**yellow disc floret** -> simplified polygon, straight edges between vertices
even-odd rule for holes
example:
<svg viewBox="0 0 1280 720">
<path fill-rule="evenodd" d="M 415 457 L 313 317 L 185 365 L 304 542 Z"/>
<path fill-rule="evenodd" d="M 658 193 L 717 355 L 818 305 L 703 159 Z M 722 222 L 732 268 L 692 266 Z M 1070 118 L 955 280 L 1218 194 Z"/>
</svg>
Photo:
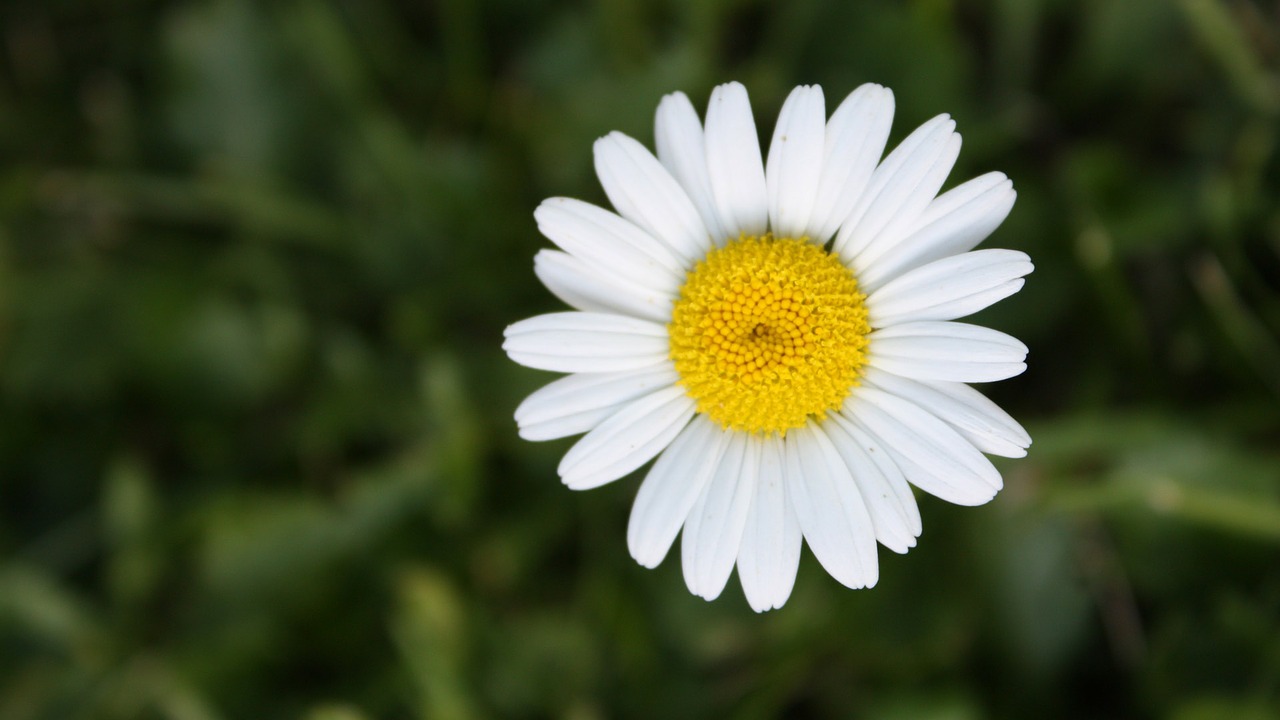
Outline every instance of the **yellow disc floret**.
<svg viewBox="0 0 1280 720">
<path fill-rule="evenodd" d="M 805 239 L 764 237 L 745 236 L 711 252 L 690 271 L 673 308 L 673 318 L 669 327 L 671 356 L 688 395 L 697 401 L 698 410 L 727 429 L 756 433 L 787 432 L 840 407 L 857 380 L 865 359 L 866 336 L 869 330 L 865 305 L 853 274 L 837 258 Z"/>
</svg>

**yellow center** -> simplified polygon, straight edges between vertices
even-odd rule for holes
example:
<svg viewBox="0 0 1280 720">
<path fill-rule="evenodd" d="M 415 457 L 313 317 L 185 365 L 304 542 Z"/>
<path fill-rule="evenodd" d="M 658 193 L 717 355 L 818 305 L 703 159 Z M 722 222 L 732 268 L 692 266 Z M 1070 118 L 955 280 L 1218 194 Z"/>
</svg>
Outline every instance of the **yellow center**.
<svg viewBox="0 0 1280 720">
<path fill-rule="evenodd" d="M 727 429 L 756 433 L 781 433 L 804 425 L 808 417 L 824 418 L 827 412 L 838 409 L 856 382 L 866 357 L 867 311 L 855 277 L 838 259 L 806 239 L 745 236 L 709 253 L 688 275 L 675 304 L 669 330 L 671 356 L 688 395 L 697 401 L 698 410 Z"/>
</svg>

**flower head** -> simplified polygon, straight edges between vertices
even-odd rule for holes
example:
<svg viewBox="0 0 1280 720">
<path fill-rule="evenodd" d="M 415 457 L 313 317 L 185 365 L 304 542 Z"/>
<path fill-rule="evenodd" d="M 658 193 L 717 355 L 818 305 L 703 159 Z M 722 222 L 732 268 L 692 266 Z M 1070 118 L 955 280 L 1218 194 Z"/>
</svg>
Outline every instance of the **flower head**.
<svg viewBox="0 0 1280 720">
<path fill-rule="evenodd" d="M 871 587 L 878 579 L 877 542 L 900 554 L 914 546 L 922 525 L 911 486 L 957 504 L 978 506 L 1002 488 L 1002 478 L 983 453 L 1021 458 L 1031 440 L 1018 423 L 966 383 L 1002 380 L 1025 370 L 1026 346 L 1004 333 L 956 321 L 1018 291 L 1033 267 L 1025 253 L 1008 250 L 972 250 L 1006 218 L 1016 195 L 1003 173 L 986 174 L 938 194 L 961 149 L 954 122 L 944 114 L 922 125 L 882 160 L 895 104 L 890 90 L 868 83 L 847 96 L 828 120 L 820 87 L 798 86 L 783 105 L 765 163 L 746 91 L 732 82 L 714 89 L 703 124 L 683 93 L 665 96 L 656 113 L 656 157 L 638 142 L 615 131 L 595 143 L 595 169 L 616 213 L 567 197 L 547 200 L 534 212 L 540 231 L 561 249 L 540 251 L 534 259 L 537 277 L 575 311 L 536 316 L 507 327 L 504 348 L 513 360 L 530 367 L 570 374 L 533 393 L 515 412 L 522 438 L 544 440 L 586 433 L 564 456 L 558 473 L 569 488 L 585 489 L 611 482 L 657 458 L 637 493 L 626 537 L 633 558 L 649 568 L 661 562 L 681 532 L 683 573 L 690 591 L 709 600 L 719 596 L 735 566 L 749 604 L 758 611 L 781 607 L 790 595 L 804 541 L 832 577 L 848 587 Z"/>
</svg>

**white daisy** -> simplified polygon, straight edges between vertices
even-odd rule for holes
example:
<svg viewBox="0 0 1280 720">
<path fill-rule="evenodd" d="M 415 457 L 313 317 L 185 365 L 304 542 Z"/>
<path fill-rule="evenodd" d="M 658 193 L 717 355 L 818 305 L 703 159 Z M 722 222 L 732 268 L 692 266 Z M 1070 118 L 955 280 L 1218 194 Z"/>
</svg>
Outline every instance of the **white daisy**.
<svg viewBox="0 0 1280 720">
<path fill-rule="evenodd" d="M 944 114 L 922 125 L 881 161 L 894 109 L 892 92 L 873 83 L 859 87 L 827 119 L 820 87 L 796 87 L 782 108 L 765 163 L 744 86 L 732 82 L 714 89 L 703 125 L 685 94 L 667 95 L 656 110 L 656 157 L 636 140 L 616 132 L 595 142 L 595 168 L 616 213 L 567 197 L 547 200 L 535 212 L 539 230 L 561 249 L 539 251 L 534 272 L 548 288 L 576 311 L 540 315 L 507 327 L 503 348 L 514 361 L 530 367 L 570 374 L 533 393 L 514 413 L 524 439 L 545 440 L 586 433 L 563 457 L 558 474 L 573 489 L 600 487 L 657 458 L 637 493 L 626 536 L 632 557 L 648 568 L 661 562 L 682 530 L 683 575 L 691 592 L 709 600 L 720 595 L 735 565 L 747 600 L 757 612 L 783 606 L 794 584 L 803 539 L 833 578 L 853 589 L 878 582 L 877 542 L 900 554 L 914 546 L 922 525 L 910 485 L 961 506 L 985 504 L 1003 487 L 1000 475 L 983 453 L 1023 457 L 1031 439 L 1016 421 L 966 383 L 1007 379 L 1025 370 L 1026 346 L 1008 334 L 956 321 L 1018 291 L 1033 266 L 1024 252 L 994 249 L 971 251 L 1004 220 L 1016 199 L 1011 183 L 1001 172 L 985 175 L 938 194 L 961 149 L 954 122 Z"/>
</svg>

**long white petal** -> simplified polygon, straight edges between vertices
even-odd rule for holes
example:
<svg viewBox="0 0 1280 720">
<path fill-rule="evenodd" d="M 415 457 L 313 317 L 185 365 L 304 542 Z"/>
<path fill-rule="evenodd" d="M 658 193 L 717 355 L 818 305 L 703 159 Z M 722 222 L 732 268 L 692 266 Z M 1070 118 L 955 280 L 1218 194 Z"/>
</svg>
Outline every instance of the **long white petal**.
<svg viewBox="0 0 1280 720">
<path fill-rule="evenodd" d="M 858 277 L 864 292 L 871 292 L 886 282 L 912 269 L 941 258 L 971 250 L 989 236 L 1007 217 L 1017 198 L 1011 183 L 1004 174 L 996 172 L 981 176 L 962 184 L 935 198 L 921 216 L 914 229 L 901 241 L 872 261 L 860 264 Z"/>
<path fill-rule="evenodd" d="M 770 226 L 775 236 L 797 238 L 803 236 L 807 228 L 816 197 L 823 164 L 825 140 L 825 105 L 821 87 L 815 86 L 796 86 L 781 109 L 770 146 L 766 168 L 766 180 Z"/>
<path fill-rule="evenodd" d="M 712 191 L 708 167 L 703 127 L 691 102 L 684 93 L 677 92 L 665 96 L 659 104 L 655 119 L 655 144 L 659 161 L 667 168 L 687 193 L 700 215 L 714 242 L 722 246 L 729 237 L 721 222 Z"/>
<path fill-rule="evenodd" d="M 802 534 L 786 493 L 782 441 L 774 435 L 763 439 L 751 438 L 751 442 L 760 444 L 759 471 L 737 562 L 738 574 L 748 603 L 757 612 L 780 608 L 790 596 L 798 568 Z"/>
<path fill-rule="evenodd" d="M 663 560 L 698 499 L 715 473 L 727 440 L 727 433 L 703 414 L 693 419 L 654 464 L 637 493 L 630 517 L 627 534 L 628 547 L 633 558 L 644 567 L 654 568 Z"/>
<path fill-rule="evenodd" d="M 669 342 L 665 326 L 649 321 L 614 314 L 585 312 L 565 312 L 540 315 L 512 324 L 506 328 L 503 348 L 512 360 L 529 367 L 560 372 L 608 372 L 643 369 L 659 363 L 668 356 Z"/>
<path fill-rule="evenodd" d="M 760 443 L 751 442 L 745 433 L 731 433 L 726 448 L 715 473 L 689 515 L 682 533 L 682 568 L 686 583 L 692 593 L 707 600 L 715 599 L 723 591 L 737 559 L 752 499 L 754 495 L 759 461 Z"/>
<path fill-rule="evenodd" d="M 685 263 L 660 241 L 641 228 L 610 211 L 576 199 L 557 197 L 544 200 L 534 212 L 540 232 L 566 252 L 594 267 L 616 274 L 642 286 L 674 295 L 685 276 Z"/>
<path fill-rule="evenodd" d="M 1015 420 L 978 391 L 962 383 L 917 381 L 905 378 L 874 368 L 867 368 L 864 380 L 867 384 L 882 389 L 912 402 L 950 425 L 980 451 L 1006 457 L 1024 457 L 1032 439 Z"/>
<path fill-rule="evenodd" d="M 840 413 L 883 444 L 891 453 L 895 462 L 909 481 L 926 492 L 953 503 L 963 505 L 979 505 L 989 501 L 1002 488 L 1002 479 L 989 460 L 947 424 L 906 400 L 875 388 L 863 386 L 854 389 Z"/>
<path fill-rule="evenodd" d="M 822 427 L 844 461 L 862 496 L 874 527 L 876 539 L 895 553 L 905 553 L 916 544 L 916 538 L 921 534 L 921 521 L 915 498 L 905 477 L 880 444 L 839 414 L 832 414 Z"/>
<path fill-rule="evenodd" d="M 595 168 L 602 185 L 611 202 L 621 215 L 660 239 L 688 264 L 703 256 L 710 245 L 710 236 L 688 194 L 654 156 L 639 142 L 617 131 L 595 141 Z"/>
<path fill-rule="evenodd" d="M 576 490 L 593 488 L 613 481 L 635 470 L 667 447 L 694 414 L 695 403 L 678 385 L 651 393 L 628 404 L 583 436 L 563 457 L 558 470 L 564 484 Z"/>
<path fill-rule="evenodd" d="M 592 267 L 587 263 L 563 251 L 545 249 L 539 251 L 534 258 L 534 273 L 550 291 L 567 304 L 578 310 L 626 315 L 666 324 L 671 319 L 672 298 L 667 294 L 637 285 L 608 271 Z"/>
<path fill-rule="evenodd" d="M 1012 336 L 986 327 L 956 322 L 921 321 L 895 325 L 874 331 L 867 336 L 869 349 L 868 362 L 871 366 L 912 379 L 968 382 L 985 382 L 1007 379 L 1025 371 L 1026 346 Z"/>
<path fill-rule="evenodd" d="M 680 378 L 669 360 L 649 370 L 617 373 L 581 373 L 569 375 L 552 382 L 529 395 L 517 408 L 514 414 L 522 438 L 533 441 L 548 440 L 586 432 L 617 411 L 624 404 L 662 388 L 674 385 Z"/>
<path fill-rule="evenodd" d="M 785 444 L 787 492 L 803 535 L 817 559 L 838 582 L 852 588 L 873 587 L 879 578 L 874 526 L 857 486 L 847 466 L 827 435 L 812 422 L 807 426 L 788 431 Z"/>
<path fill-rule="evenodd" d="M 712 189 L 722 226 L 730 238 L 737 238 L 740 234 L 761 235 L 767 230 L 768 214 L 768 197 L 763 163 L 758 136 L 746 89 L 740 83 L 732 82 L 715 88 L 711 95 L 706 117 L 705 137 L 708 168 Z"/>
<path fill-rule="evenodd" d="M 894 111 L 894 99 L 891 91 L 879 85 L 868 83 L 859 87 L 845 99 L 832 115 L 826 126 L 824 159 L 816 197 L 805 234 L 821 245 L 831 239 L 859 201 L 883 153 L 889 134 Z"/>
<path fill-rule="evenodd" d="M 954 132 L 955 124 L 948 115 L 940 115 L 927 122 L 906 138 L 881 164 L 872 175 L 868 188 L 836 236 L 833 250 L 858 273 L 888 245 L 896 241 L 904 230 L 913 226 L 941 186 L 958 156 L 961 138 Z"/>
<path fill-rule="evenodd" d="M 1011 250 L 989 249 L 970 252 L 937 260 L 917 268 L 890 281 L 869 295 L 866 301 L 870 325 L 877 328 L 899 323 L 926 320 L 951 320 L 971 314 L 1017 291 L 1023 284 L 1021 278 L 1035 269 L 1025 253 Z"/>
</svg>

